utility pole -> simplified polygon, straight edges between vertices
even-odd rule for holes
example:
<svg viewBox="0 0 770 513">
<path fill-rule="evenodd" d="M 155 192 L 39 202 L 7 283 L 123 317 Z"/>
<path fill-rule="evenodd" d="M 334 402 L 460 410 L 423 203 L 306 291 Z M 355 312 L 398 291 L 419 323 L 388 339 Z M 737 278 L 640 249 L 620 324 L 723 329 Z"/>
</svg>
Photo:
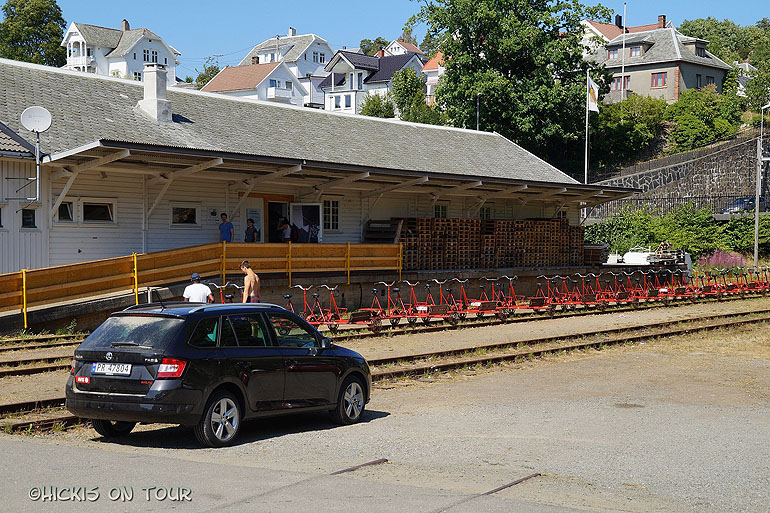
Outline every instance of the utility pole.
<svg viewBox="0 0 770 513">
<path fill-rule="evenodd" d="M 476 104 L 476 130 L 479 131 L 480 129 L 480 102 L 479 104 L 480 93 L 477 93 Z"/>
</svg>

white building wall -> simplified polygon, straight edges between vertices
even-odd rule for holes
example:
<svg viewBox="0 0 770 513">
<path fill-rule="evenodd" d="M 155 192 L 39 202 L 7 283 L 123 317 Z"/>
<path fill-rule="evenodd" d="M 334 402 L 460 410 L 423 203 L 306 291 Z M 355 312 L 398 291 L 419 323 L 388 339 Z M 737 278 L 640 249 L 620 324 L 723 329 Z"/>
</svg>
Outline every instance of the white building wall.
<svg viewBox="0 0 770 513">
<path fill-rule="evenodd" d="M 115 57 L 110 61 L 124 61 L 128 78 L 133 78 L 134 72 L 143 72 L 145 62 L 144 57 L 144 49 L 150 50 L 150 63 L 152 58 L 152 51 L 158 52 L 158 63 L 167 66 L 167 81 L 169 85 L 174 85 L 176 73 L 175 55 L 167 50 L 165 45 L 159 39 L 153 39 L 143 38 L 123 57 Z"/>
<path fill-rule="evenodd" d="M 18 272 L 22 268 L 32 269 L 49 266 L 46 244 L 48 233 L 46 219 L 47 207 L 46 203 L 29 205 L 26 201 L 6 200 L 11 197 L 34 196 L 36 186 L 32 183 L 20 191 L 15 191 L 25 183 L 21 180 L 7 180 L 10 178 L 35 177 L 35 163 L 18 160 L 0 159 L 0 228 L 0 273 Z M 35 209 L 36 228 L 22 228 L 22 208 Z M 41 182 L 41 196 L 45 196 L 46 191 L 45 182 Z"/>
</svg>

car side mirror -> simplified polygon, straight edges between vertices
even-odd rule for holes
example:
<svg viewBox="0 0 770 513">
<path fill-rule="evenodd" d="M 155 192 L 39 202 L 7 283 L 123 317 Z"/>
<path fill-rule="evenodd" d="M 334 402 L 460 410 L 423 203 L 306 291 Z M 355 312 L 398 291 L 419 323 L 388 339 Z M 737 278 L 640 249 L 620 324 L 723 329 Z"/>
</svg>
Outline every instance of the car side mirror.
<svg viewBox="0 0 770 513">
<path fill-rule="evenodd" d="M 322 337 L 320 340 L 320 348 L 322 349 L 326 349 L 330 348 L 333 344 L 333 340 L 330 338 L 326 337 Z"/>
</svg>

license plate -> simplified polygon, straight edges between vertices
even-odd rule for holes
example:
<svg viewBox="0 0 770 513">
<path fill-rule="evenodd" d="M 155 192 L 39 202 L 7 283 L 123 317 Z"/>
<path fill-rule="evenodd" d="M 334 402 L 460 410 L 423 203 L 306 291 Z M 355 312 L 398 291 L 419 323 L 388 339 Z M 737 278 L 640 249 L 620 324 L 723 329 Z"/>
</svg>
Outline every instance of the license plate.
<svg viewBox="0 0 770 513">
<path fill-rule="evenodd" d="M 132 365 L 123 363 L 93 363 L 92 366 L 91 373 L 93 374 L 116 375 L 127 376 L 131 375 Z"/>
</svg>

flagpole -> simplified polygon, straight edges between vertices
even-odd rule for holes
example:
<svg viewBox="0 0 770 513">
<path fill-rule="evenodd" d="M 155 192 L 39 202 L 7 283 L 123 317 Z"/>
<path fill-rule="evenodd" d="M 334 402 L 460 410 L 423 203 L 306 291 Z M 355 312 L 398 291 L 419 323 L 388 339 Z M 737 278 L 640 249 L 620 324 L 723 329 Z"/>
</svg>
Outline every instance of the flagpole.
<svg viewBox="0 0 770 513">
<path fill-rule="evenodd" d="M 589 143 L 588 139 L 589 135 L 589 113 L 590 91 L 590 81 L 589 70 L 586 70 L 586 104 L 585 127 L 585 145 L 584 168 L 585 184 L 588 184 L 588 161 L 589 155 L 588 153 Z"/>
</svg>

